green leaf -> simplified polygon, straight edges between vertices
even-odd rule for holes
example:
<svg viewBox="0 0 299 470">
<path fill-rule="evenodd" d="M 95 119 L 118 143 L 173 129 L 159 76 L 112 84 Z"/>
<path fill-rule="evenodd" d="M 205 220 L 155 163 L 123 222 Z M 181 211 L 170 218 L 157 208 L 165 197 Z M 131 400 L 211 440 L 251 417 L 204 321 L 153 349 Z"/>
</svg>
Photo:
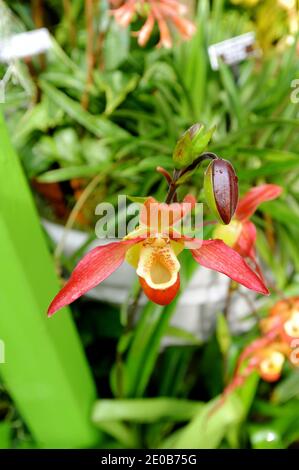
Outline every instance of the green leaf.
<svg viewBox="0 0 299 470">
<path fill-rule="evenodd" d="M 10 422 L 6 421 L 2 421 L 1 423 L 0 421 L 0 448 L 3 449 L 7 449 L 11 447 L 11 439 L 12 427 Z"/>
<path fill-rule="evenodd" d="M 145 158 L 138 163 L 138 168 L 142 170 L 152 170 L 156 169 L 157 166 L 162 166 L 167 169 L 171 169 L 173 166 L 173 164 L 170 158 L 163 156 L 156 156 L 152 157 Z"/>
<path fill-rule="evenodd" d="M 43 80 L 40 80 L 40 86 L 46 95 L 55 102 L 57 106 L 61 108 L 73 119 L 84 127 L 89 131 L 98 137 L 104 137 L 123 138 L 128 136 L 127 132 L 106 118 L 101 116 L 96 116 L 83 109 L 81 105 L 76 101 L 67 96 L 67 95 Z"/>
<path fill-rule="evenodd" d="M 100 164 L 93 166 L 72 166 L 48 171 L 39 176 L 38 176 L 37 180 L 44 183 L 48 183 L 64 181 L 69 180 L 74 178 L 89 177 L 93 176 L 100 172 L 107 172 L 110 167 L 110 164 Z"/>
<path fill-rule="evenodd" d="M 192 142 L 190 134 L 187 130 L 178 141 L 175 147 L 173 154 L 173 160 L 176 168 L 183 168 L 189 165 L 193 162 L 192 146 Z"/>
<path fill-rule="evenodd" d="M 238 147 L 238 152 L 241 154 L 247 155 L 251 157 L 258 156 L 269 162 L 281 162 L 292 161 L 296 160 L 298 164 L 298 159 L 299 155 L 297 153 L 278 149 L 267 148 L 247 147 Z"/>
<path fill-rule="evenodd" d="M 280 449 L 284 448 L 281 435 L 273 425 L 269 424 L 264 424 L 262 425 L 251 425 L 249 428 L 249 433 L 251 444 L 254 449 Z"/>
<path fill-rule="evenodd" d="M 128 195 L 127 198 L 131 201 L 135 203 L 139 203 L 142 204 L 148 199 L 147 197 L 143 197 L 133 196 Z"/>
<path fill-rule="evenodd" d="M 283 380 L 276 386 L 272 396 L 272 399 L 275 404 L 282 404 L 295 397 L 299 398 L 299 371 L 295 369 L 289 376 Z"/>
<path fill-rule="evenodd" d="M 13 141 L 15 145 L 20 146 L 24 145 L 24 141 L 26 141 L 32 132 L 37 130 L 42 132 L 46 132 L 49 127 L 53 127 L 61 123 L 64 115 L 63 110 L 56 106 L 54 107 L 50 102 L 46 96 L 44 96 L 41 102 L 36 105 L 30 109 L 23 115 L 21 119 L 14 123 L 13 136 Z"/>
<path fill-rule="evenodd" d="M 106 34 L 103 51 L 104 55 L 104 61 L 106 70 L 111 70 L 115 69 L 119 66 L 121 62 L 125 60 L 129 54 L 130 40 L 130 28 L 120 28 L 116 22 L 112 21 Z"/>
<path fill-rule="evenodd" d="M 75 164 L 81 161 L 82 163 L 82 159 L 80 155 L 80 144 L 79 139 L 77 134 L 73 128 L 69 127 L 70 128 L 65 128 L 55 132 L 54 139 L 59 157 L 62 161 L 66 161 Z"/>
<path fill-rule="evenodd" d="M 98 163 L 102 163 L 110 161 L 112 158 L 112 151 L 111 146 L 108 141 L 108 139 L 95 139 L 94 137 L 90 137 L 86 136 L 81 141 L 81 149 L 85 162 L 91 165 L 94 165 Z"/>
<path fill-rule="evenodd" d="M 126 421 L 140 423 L 154 423 L 160 420 L 182 421 L 186 421 L 192 418 L 204 405 L 200 402 L 181 399 L 158 397 L 160 398 L 130 399 L 102 399 L 97 401 L 93 407 L 92 416 L 92 420 L 95 424 L 99 424 L 104 421 Z"/>
<path fill-rule="evenodd" d="M 222 82 L 224 87 L 227 94 L 228 100 L 229 101 L 228 105 L 233 112 L 231 114 L 236 116 L 239 127 L 243 124 L 244 116 L 243 111 L 244 109 L 240 100 L 240 95 L 233 77 L 232 73 L 227 65 L 223 61 L 219 61 L 219 69 Z"/>
<path fill-rule="evenodd" d="M 294 266 L 297 272 L 299 272 L 299 255 L 297 241 L 298 243 L 297 236 L 295 228 L 293 234 L 290 225 L 287 230 L 282 226 L 277 226 L 277 233 L 279 236 L 279 241 L 282 249 L 288 257 L 288 258 Z"/>
<path fill-rule="evenodd" d="M 130 448 L 139 448 L 139 440 L 136 432 L 135 432 L 126 425 L 120 422 L 116 421 L 112 421 L 102 421 L 98 426 L 100 429 L 113 437 L 122 444 L 122 446 Z"/>
<path fill-rule="evenodd" d="M 202 344 L 202 341 L 192 333 L 184 329 L 170 325 L 167 330 L 167 335 L 173 337 L 177 338 L 182 340 L 182 344 L 183 343 L 198 345 Z"/>
<path fill-rule="evenodd" d="M 174 63 L 177 73 L 178 79 L 182 84 L 184 94 L 183 97 L 183 105 L 182 111 L 189 121 L 190 118 L 195 121 L 201 119 L 202 115 L 206 108 L 205 105 L 208 82 L 207 75 L 209 64 L 206 42 L 207 36 L 207 29 L 209 26 L 209 0 L 203 0 L 197 2 L 196 23 L 196 31 L 190 41 L 183 42 L 174 49 Z"/>
<path fill-rule="evenodd" d="M 125 392 L 125 396 L 136 396 L 138 397 L 142 395 L 146 387 L 151 374 L 153 366 L 158 354 L 158 348 L 161 338 L 160 328 L 166 327 L 170 317 L 163 311 L 163 307 L 161 307 L 149 302 L 143 310 L 142 315 L 138 323 L 128 354 L 127 360 L 125 364 L 125 379 L 124 384 Z"/>
<path fill-rule="evenodd" d="M 299 438 L 299 430 L 298 425 L 299 421 L 298 406 L 298 399 L 293 399 L 284 404 L 277 405 L 277 403 L 268 402 L 259 400 L 255 402 L 253 411 L 264 418 L 266 417 L 266 423 L 250 425 L 249 432 L 259 433 L 260 430 L 262 435 L 258 436 L 256 447 L 263 448 L 273 447 L 276 448 L 287 448 Z"/>
<path fill-rule="evenodd" d="M 299 221 L 299 216 L 291 206 L 288 203 L 278 200 L 264 203 L 261 208 L 264 212 L 269 214 L 276 220 L 287 225 L 290 225 L 298 227 Z"/>
<path fill-rule="evenodd" d="M 41 78 L 52 85 L 58 88 L 62 88 L 71 89 L 77 91 L 79 96 L 83 94 L 85 90 L 86 86 L 86 78 L 83 73 L 82 75 L 78 73 L 74 74 L 68 74 L 64 71 L 51 71 L 47 72 L 43 72 L 40 77 Z M 89 87 L 89 92 L 93 95 L 97 95 L 97 91 L 95 86 Z"/>
<path fill-rule="evenodd" d="M 299 171 L 299 161 L 291 160 L 290 161 L 280 162 L 271 162 L 258 168 L 252 169 L 249 168 L 245 169 L 239 169 L 238 174 L 241 179 L 246 181 L 264 177 L 270 177 L 273 181 L 273 178 L 278 177 L 293 170 L 295 171 Z"/>
<path fill-rule="evenodd" d="M 127 95 L 135 89 L 138 83 L 139 75 L 135 74 L 131 75 L 125 74 L 118 70 L 112 72 L 108 72 L 105 74 L 95 73 L 94 75 L 96 82 L 99 86 L 105 93 L 106 97 L 106 104 L 105 113 L 107 116 L 114 112 L 115 109 L 126 99 Z"/>
<path fill-rule="evenodd" d="M 215 407 L 217 400 L 213 400 L 206 404 L 202 408 L 186 426 L 172 434 L 170 437 L 163 442 L 161 447 L 175 449 L 214 449 L 218 447 L 228 431 L 231 427 L 240 423 L 243 417 L 243 407 L 239 398 L 235 395 L 228 397 L 224 403 L 217 410 Z"/>
<path fill-rule="evenodd" d="M 202 131 L 197 133 L 196 134 L 192 139 L 192 147 L 193 157 L 195 158 L 199 155 L 205 150 L 209 143 L 216 129 L 216 126 L 213 126 L 213 127 L 206 131 Z"/>
</svg>

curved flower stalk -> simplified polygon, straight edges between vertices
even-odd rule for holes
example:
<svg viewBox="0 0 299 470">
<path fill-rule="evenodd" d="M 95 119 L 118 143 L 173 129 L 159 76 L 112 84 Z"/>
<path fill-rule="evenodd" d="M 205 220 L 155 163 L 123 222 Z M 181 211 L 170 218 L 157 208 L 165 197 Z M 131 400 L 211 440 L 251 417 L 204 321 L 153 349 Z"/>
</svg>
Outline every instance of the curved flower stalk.
<svg viewBox="0 0 299 470">
<path fill-rule="evenodd" d="M 226 244 L 234 249 L 242 256 L 251 260 L 253 263 L 258 273 L 261 274 L 256 258 L 255 248 L 256 238 L 256 227 L 250 219 L 260 205 L 264 202 L 272 200 L 276 198 L 282 193 L 282 189 L 280 186 L 272 184 L 265 184 L 251 188 L 239 201 L 234 217 L 228 225 L 217 225 L 213 234 L 213 238 L 222 239 Z"/>
<path fill-rule="evenodd" d="M 112 7 L 118 6 L 112 10 L 112 13 L 118 23 L 123 27 L 127 27 L 134 21 L 137 16 L 144 17 L 145 21 L 141 29 L 134 33 L 140 46 L 145 46 L 149 39 L 157 22 L 160 34 L 160 40 L 157 46 L 159 47 L 172 48 L 172 40 L 169 25 L 173 25 L 184 40 L 190 39 L 195 31 L 195 27 L 193 23 L 182 16 L 187 13 L 187 6 L 176 0 L 125 0 L 120 6 L 113 0 L 111 2 Z"/>
<path fill-rule="evenodd" d="M 248 345 L 240 355 L 234 376 L 231 382 L 226 388 L 223 393 L 222 399 L 224 398 L 235 389 L 243 384 L 248 376 L 255 371 L 256 371 L 263 380 L 270 382 L 275 382 L 280 378 L 285 361 L 288 360 L 295 366 L 299 366 L 299 358 L 294 351 L 292 341 L 299 338 L 299 297 L 294 297 L 277 302 L 270 310 L 268 316 L 260 322 L 260 327 L 263 335 Z M 296 360 L 292 360 L 292 354 L 295 354 Z M 295 346 L 299 346 L 298 342 Z"/>
<path fill-rule="evenodd" d="M 51 315 L 64 306 L 69 304 L 104 280 L 126 260 L 135 267 L 142 288 L 149 299 L 158 304 L 163 305 L 169 304 L 175 298 L 180 286 L 179 274 L 180 266 L 178 256 L 184 248 L 190 249 L 194 260 L 204 267 L 220 272 L 248 288 L 263 294 L 268 294 L 268 290 L 261 279 L 250 268 L 239 254 L 220 240 L 202 240 L 186 237 L 175 230 L 175 224 L 191 210 L 195 203 L 193 196 L 187 196 L 182 203 L 158 203 L 154 198 L 148 198 L 142 207 L 140 214 L 140 224 L 138 228 L 129 234 L 121 241 L 94 248 L 80 261 L 66 284 L 53 300 L 48 310 L 48 314 Z M 168 220 L 167 224 L 162 222 Z"/>
</svg>

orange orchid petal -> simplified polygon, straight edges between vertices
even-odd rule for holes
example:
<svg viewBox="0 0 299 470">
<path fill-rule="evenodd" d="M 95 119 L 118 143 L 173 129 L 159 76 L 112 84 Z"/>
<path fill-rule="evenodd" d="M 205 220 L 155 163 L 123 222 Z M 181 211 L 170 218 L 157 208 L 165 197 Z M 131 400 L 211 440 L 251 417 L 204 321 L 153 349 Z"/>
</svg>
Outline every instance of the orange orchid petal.
<svg viewBox="0 0 299 470">
<path fill-rule="evenodd" d="M 178 273 L 180 269 L 180 264 L 170 241 L 160 237 L 161 238 L 152 239 L 145 241 L 140 251 L 137 269 L 137 275 L 145 279 L 148 286 L 154 289 L 166 289 L 172 286 L 176 281 Z"/>
<path fill-rule="evenodd" d="M 298 311 L 299 311 L 299 296 L 294 296 L 296 297 L 292 297 L 278 301 L 274 305 L 270 310 L 269 315 L 271 317 L 279 317 L 282 319 L 287 319 L 291 316 L 293 312 Z"/>
<path fill-rule="evenodd" d="M 146 296 L 153 302 L 159 305 L 167 305 L 173 301 L 177 294 L 180 287 L 180 278 L 178 273 L 177 278 L 175 283 L 171 286 L 165 289 L 154 289 L 148 285 L 145 279 L 139 276 L 139 279 L 141 286 Z"/>
<path fill-rule="evenodd" d="M 182 203 L 175 203 L 169 204 L 157 202 L 154 198 L 150 197 L 146 200 L 141 209 L 140 214 L 140 223 L 150 228 L 150 232 L 153 236 L 156 233 L 164 233 L 169 234 L 169 228 L 182 219 L 195 207 L 196 199 L 191 195 L 187 195 L 184 199 Z"/>
<path fill-rule="evenodd" d="M 273 382 L 277 381 L 280 377 L 283 365 L 285 361 L 285 356 L 279 351 L 273 350 L 268 352 L 268 351 L 264 352 L 265 357 L 260 361 L 259 366 L 259 371 L 260 375 L 264 380 L 269 382 Z"/>
<path fill-rule="evenodd" d="M 264 202 L 272 200 L 278 197 L 282 192 L 282 187 L 274 184 L 266 184 L 257 186 L 250 189 L 240 200 L 237 207 L 236 211 L 235 216 L 238 220 L 243 221 L 251 217 L 254 213 L 259 205 Z"/>
<path fill-rule="evenodd" d="M 285 343 L 291 344 L 294 339 L 299 339 L 299 311 L 294 311 L 291 315 L 289 319 L 285 321 L 282 327 L 282 334 L 283 340 L 287 342 Z"/>
</svg>

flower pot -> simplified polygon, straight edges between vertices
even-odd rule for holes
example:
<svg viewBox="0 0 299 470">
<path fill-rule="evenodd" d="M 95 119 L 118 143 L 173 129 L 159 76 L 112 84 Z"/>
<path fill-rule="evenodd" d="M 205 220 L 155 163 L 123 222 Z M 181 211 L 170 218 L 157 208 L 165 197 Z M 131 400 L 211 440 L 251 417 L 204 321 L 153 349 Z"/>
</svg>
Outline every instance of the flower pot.
<svg viewBox="0 0 299 470">
<path fill-rule="evenodd" d="M 225 276 L 216 272 L 199 266 L 185 291 L 180 297 L 176 311 L 172 319 L 172 325 L 190 332 L 202 340 L 208 337 L 214 327 L 216 314 L 222 311 L 224 307 L 229 283 L 229 279 Z M 110 277 L 86 294 L 87 297 L 116 304 L 122 304 L 126 299 L 136 276 L 134 269 L 127 263 L 123 263 Z M 247 301 L 242 297 L 236 296 L 231 305 L 229 321 L 233 332 L 247 331 L 252 325 L 252 319 L 244 323 L 243 319 L 250 313 L 250 307 Z M 72 229 L 67 234 L 63 251 L 66 256 L 70 256 L 88 240 L 88 234 L 82 231 Z M 58 243 L 62 238 L 64 231 L 64 227 L 43 219 L 43 226 L 54 243 Z M 88 246 L 87 250 L 107 243 L 107 240 L 97 239 Z M 245 295 L 254 300 L 254 294 L 244 288 Z M 147 299 L 143 295 L 139 303 L 145 303 Z M 166 344 L 173 343 L 172 339 L 168 338 Z"/>
</svg>

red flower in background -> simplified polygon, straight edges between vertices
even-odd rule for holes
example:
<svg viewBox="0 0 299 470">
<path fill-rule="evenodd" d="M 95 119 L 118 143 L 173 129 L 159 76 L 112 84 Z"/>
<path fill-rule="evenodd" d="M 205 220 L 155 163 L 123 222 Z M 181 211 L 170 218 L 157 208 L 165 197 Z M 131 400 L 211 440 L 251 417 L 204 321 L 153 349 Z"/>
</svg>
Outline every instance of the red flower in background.
<svg viewBox="0 0 299 470">
<path fill-rule="evenodd" d="M 265 319 L 261 320 L 261 329 L 265 336 L 275 335 L 279 340 L 291 345 L 293 339 L 299 339 L 299 297 L 291 297 L 291 298 L 279 301 L 270 309 L 269 314 Z"/>
<path fill-rule="evenodd" d="M 276 381 L 280 378 L 285 360 L 289 359 L 293 366 L 299 366 L 299 358 L 297 352 L 294 348 L 298 348 L 298 343 L 293 343 L 294 338 L 299 340 L 299 297 L 292 297 L 277 302 L 269 311 L 268 316 L 260 321 L 260 327 L 262 336 L 251 342 L 242 352 L 239 357 L 237 365 L 232 381 L 223 392 L 222 399 L 217 407 L 221 404 L 227 395 L 243 384 L 249 375 L 256 371 L 262 379 L 268 382 L 272 382 Z"/>
<path fill-rule="evenodd" d="M 265 184 L 251 188 L 240 200 L 239 200 L 235 214 L 231 222 L 227 225 L 218 225 L 214 231 L 213 238 L 222 239 L 227 245 L 232 247 L 236 251 L 245 258 L 249 258 L 254 264 L 256 269 L 261 275 L 259 267 L 256 260 L 255 246 L 256 240 L 256 226 L 250 221 L 250 217 L 254 214 L 261 203 L 272 200 L 276 198 L 282 193 L 282 189 L 280 186 L 272 184 Z"/>
<path fill-rule="evenodd" d="M 222 399 L 218 405 L 222 403 L 226 396 L 237 388 L 243 385 L 245 381 L 253 372 L 257 372 L 262 379 L 268 382 L 274 382 L 280 379 L 283 366 L 287 357 L 290 355 L 291 351 L 288 345 L 282 342 L 271 342 L 269 345 L 266 338 L 261 338 L 254 341 L 244 350 L 239 359 L 238 364 L 233 379 L 223 392 Z"/>
<path fill-rule="evenodd" d="M 157 23 L 160 34 L 160 40 L 157 47 L 163 46 L 169 49 L 172 45 L 172 37 L 169 29 L 169 25 L 174 25 L 181 37 L 186 40 L 191 38 L 196 29 L 193 23 L 182 16 L 187 13 L 187 6 L 176 0 L 128 0 L 124 2 L 119 6 L 119 2 L 112 0 L 110 3 L 118 8 L 112 9 L 112 13 L 119 24 L 124 27 L 128 27 L 130 23 L 134 21 L 137 16 L 145 17 L 146 19 L 141 29 L 133 34 L 138 37 L 138 43 L 141 47 L 146 45 L 154 29 L 155 23 Z"/>
<path fill-rule="evenodd" d="M 248 288 L 263 294 L 268 294 L 268 290 L 261 279 L 251 269 L 239 254 L 220 240 L 206 240 L 191 239 L 182 235 L 176 231 L 175 226 L 195 205 L 195 199 L 191 196 L 186 196 L 183 203 L 174 203 L 170 204 L 160 203 L 149 197 L 142 207 L 140 214 L 140 224 L 137 229 L 130 233 L 121 241 L 94 248 L 80 261 L 66 284 L 56 296 L 48 309 L 48 314 L 51 315 L 64 306 L 69 304 L 97 285 L 109 276 L 126 260 L 135 267 L 141 285 L 148 298 L 154 302 L 161 305 L 169 304 L 174 298 L 179 290 L 180 284 L 179 274 L 180 264 L 177 257 L 184 248 L 190 249 L 195 261 L 203 266 L 227 275 L 232 279 Z"/>
</svg>

